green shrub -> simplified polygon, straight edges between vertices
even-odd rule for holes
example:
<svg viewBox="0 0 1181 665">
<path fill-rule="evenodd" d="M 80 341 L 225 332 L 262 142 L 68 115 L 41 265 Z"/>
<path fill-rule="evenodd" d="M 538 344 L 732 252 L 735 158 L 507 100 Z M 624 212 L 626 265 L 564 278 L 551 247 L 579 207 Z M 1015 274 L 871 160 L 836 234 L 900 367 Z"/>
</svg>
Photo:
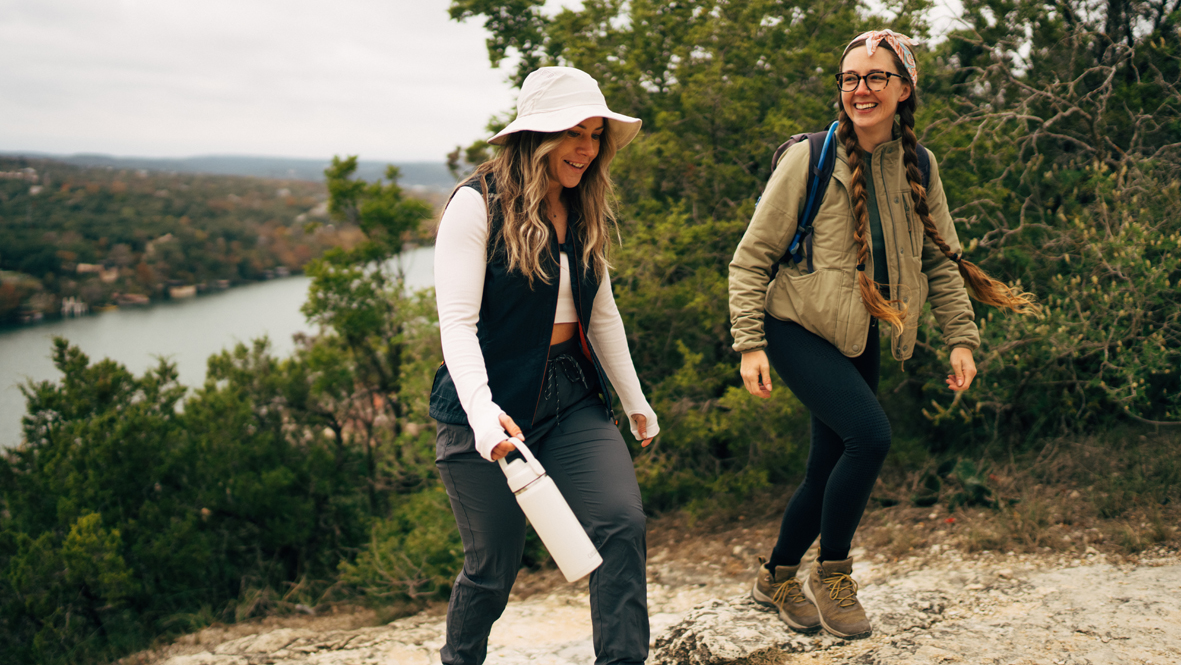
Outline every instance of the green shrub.
<svg viewBox="0 0 1181 665">
<path fill-rule="evenodd" d="M 976 358 L 981 374 L 969 393 L 956 398 L 944 386 L 949 357 L 928 314 L 913 358 L 901 373 L 886 354 L 882 397 L 896 431 L 938 453 L 954 455 L 1002 441 L 1009 445 L 1110 425 L 1115 420 L 1181 421 L 1181 327 L 1178 177 L 1181 173 L 1181 55 L 1177 16 L 1144 5 L 1112 17 L 1074 1 L 1052 5 L 1023 0 L 1001 6 L 986 0 L 965 0 L 962 25 L 918 56 L 922 79 L 917 125 L 920 142 L 932 149 L 966 255 L 995 277 L 1033 291 L 1047 307 L 1044 320 L 1001 314 L 977 305 L 984 343 Z M 614 260 L 614 287 L 638 370 L 662 422 L 661 443 L 637 459 L 647 505 L 658 510 L 711 496 L 713 480 L 751 468 L 766 470 L 770 483 L 797 477 L 802 468 L 784 457 L 745 454 L 745 449 L 769 440 L 741 425 L 716 425 L 715 418 L 735 415 L 722 402 L 739 383 L 738 356 L 730 350 L 726 279 L 729 261 L 769 175 L 770 154 L 791 133 L 824 128 L 834 118 L 832 74 L 847 40 L 864 29 L 887 27 L 924 38 L 924 3 L 894 6 L 889 17 L 876 16 L 857 2 L 832 3 L 595 1 L 548 16 L 531 0 L 507 23 L 489 0 L 454 2 L 454 15 L 487 17 L 493 61 L 519 50 L 518 82 L 535 65 L 568 63 L 595 75 L 612 107 L 644 119 L 644 134 L 612 163 L 619 190 L 622 245 Z"/>
<path fill-rule="evenodd" d="M 1017 2 L 1005 19 L 990 26 L 983 3 L 967 3 L 970 29 L 952 35 L 928 70 L 922 121 L 929 126 L 927 143 L 935 150 L 968 256 L 992 273 L 1036 292 L 1045 308 L 1044 318 L 1012 316 L 978 306 L 983 344 L 976 360 L 981 373 L 972 389 L 958 399 L 946 394 L 940 376 L 949 356 L 927 324 L 914 365 L 923 385 L 912 387 L 918 402 L 926 405 L 937 449 L 999 439 L 1018 446 L 1043 438 L 1107 428 L 1120 421 L 1181 422 L 1181 221 L 1178 217 L 1181 125 L 1179 121 L 1181 63 L 1176 16 L 1155 21 L 1157 31 L 1132 39 L 1132 14 L 1107 20 L 1100 13 L 1073 24 L 1048 5 Z"/>
<path fill-rule="evenodd" d="M 773 395 L 766 400 L 752 396 L 743 388 L 725 385 L 724 375 L 732 368 L 725 365 L 704 368 L 704 354 L 693 354 L 683 342 L 676 345 L 685 363 L 652 392 L 651 400 L 661 420 L 660 444 L 637 455 L 636 466 L 646 509 L 655 511 L 682 506 L 697 500 L 702 509 L 742 501 L 768 486 L 794 480 L 802 471 L 809 442 L 809 418 L 807 412 L 776 374 L 772 374 Z M 719 400 L 709 397 L 718 389 L 725 390 Z"/>
<path fill-rule="evenodd" d="M 463 565 L 463 549 L 447 496 L 440 485 L 431 489 L 398 498 L 390 516 L 376 521 L 371 530 L 369 542 L 353 562 L 344 561 L 340 565 L 340 580 L 356 588 L 374 603 L 387 603 L 393 600 L 411 600 L 446 597 L 455 576 Z"/>
<path fill-rule="evenodd" d="M 54 360 L 63 378 L 29 386 L 24 445 L 4 452 L 0 467 L 0 643 L 17 646 L 16 663 L 86 663 L 117 658 L 169 631 L 192 628 L 212 617 L 234 619 L 244 588 L 278 591 L 304 578 L 329 578 L 348 551 L 364 542 L 366 520 L 363 469 L 352 450 L 337 456 L 321 439 L 293 431 L 283 397 L 302 375 L 269 355 L 265 341 L 213 357 L 207 384 L 179 408 L 185 389 L 177 384 L 175 369 L 165 363 L 137 378 L 112 361 L 94 362 L 60 338 L 55 341 Z"/>
<path fill-rule="evenodd" d="M 73 521 L 63 539 L 49 531 L 34 539 L 23 533 L 13 533 L 2 585 L 4 602 L 0 609 L 8 650 L 18 662 L 71 663 L 94 658 L 113 658 L 144 635 L 144 629 L 138 625 L 130 603 L 140 592 L 139 585 L 123 556 L 124 547 L 119 531 L 103 528 L 101 515 L 88 513 Z"/>
</svg>

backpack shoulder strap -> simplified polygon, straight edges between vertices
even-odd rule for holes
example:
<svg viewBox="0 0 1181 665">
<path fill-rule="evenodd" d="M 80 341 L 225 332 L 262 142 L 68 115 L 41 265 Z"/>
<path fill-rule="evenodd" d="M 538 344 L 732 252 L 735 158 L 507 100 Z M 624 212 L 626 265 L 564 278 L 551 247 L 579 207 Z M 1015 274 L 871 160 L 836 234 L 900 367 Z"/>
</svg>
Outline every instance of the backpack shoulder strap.
<svg viewBox="0 0 1181 665">
<path fill-rule="evenodd" d="M 810 134 L 806 133 L 799 133 L 791 136 L 776 149 L 771 160 L 771 168 L 772 172 L 775 170 L 783 155 L 789 148 L 800 142 L 809 138 Z"/>
<path fill-rule="evenodd" d="M 838 124 L 834 121 L 827 131 L 796 136 L 806 136 L 810 150 L 810 163 L 806 186 L 807 194 L 803 209 L 797 222 L 797 231 L 788 247 L 787 253 L 781 258 L 780 263 L 786 263 L 789 259 L 797 263 L 806 259 L 809 273 L 814 270 L 811 246 L 812 234 L 812 225 L 831 179 L 835 166 L 837 148 L 835 134 Z"/>
<path fill-rule="evenodd" d="M 922 184 L 925 190 L 929 189 L 930 175 L 930 155 L 926 148 L 919 143 L 916 148 L 916 153 L 918 165 L 922 176 Z"/>
</svg>

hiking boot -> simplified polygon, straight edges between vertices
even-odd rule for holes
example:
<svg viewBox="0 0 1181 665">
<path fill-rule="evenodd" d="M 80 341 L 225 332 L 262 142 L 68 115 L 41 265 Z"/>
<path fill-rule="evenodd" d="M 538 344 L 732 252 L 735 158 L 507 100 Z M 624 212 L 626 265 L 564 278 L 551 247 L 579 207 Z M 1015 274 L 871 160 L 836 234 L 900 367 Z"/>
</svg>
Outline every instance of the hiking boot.
<svg viewBox="0 0 1181 665">
<path fill-rule="evenodd" d="M 819 620 L 826 632 L 843 639 L 858 639 L 870 636 L 872 629 L 865 612 L 856 595 L 858 587 L 850 575 L 852 571 L 852 557 L 844 560 L 817 562 L 808 576 L 803 588 L 805 596 L 814 603 L 819 613 Z"/>
<path fill-rule="evenodd" d="M 817 631 L 821 625 L 816 607 L 803 595 L 801 583 L 796 576 L 800 566 L 775 566 L 774 569 L 766 565 L 767 559 L 763 557 L 758 557 L 759 565 L 756 580 L 752 589 L 752 598 L 759 604 L 776 608 L 782 621 L 795 631 L 804 633 Z"/>
</svg>

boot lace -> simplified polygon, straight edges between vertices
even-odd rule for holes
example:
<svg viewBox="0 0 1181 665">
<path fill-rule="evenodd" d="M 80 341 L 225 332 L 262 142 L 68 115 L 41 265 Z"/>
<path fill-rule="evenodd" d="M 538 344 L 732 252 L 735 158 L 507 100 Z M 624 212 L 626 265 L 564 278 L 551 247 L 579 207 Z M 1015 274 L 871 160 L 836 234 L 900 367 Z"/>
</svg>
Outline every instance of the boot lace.
<svg viewBox="0 0 1181 665">
<path fill-rule="evenodd" d="M 846 608 L 855 606 L 858 602 L 856 596 L 858 586 L 851 576 L 845 573 L 836 572 L 824 577 L 821 581 L 829 588 L 830 598 L 840 607 Z"/>
<path fill-rule="evenodd" d="M 784 604 L 785 601 L 796 604 L 806 601 L 799 579 L 793 578 L 775 585 L 775 591 L 772 597 L 772 602 L 778 605 Z"/>
</svg>

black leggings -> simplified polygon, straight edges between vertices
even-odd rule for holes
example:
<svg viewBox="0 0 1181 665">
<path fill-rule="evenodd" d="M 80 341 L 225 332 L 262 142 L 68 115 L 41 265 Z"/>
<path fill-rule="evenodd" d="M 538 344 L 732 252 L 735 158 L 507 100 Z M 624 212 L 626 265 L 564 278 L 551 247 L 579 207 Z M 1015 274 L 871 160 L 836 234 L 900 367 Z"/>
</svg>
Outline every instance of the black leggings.
<svg viewBox="0 0 1181 665">
<path fill-rule="evenodd" d="M 767 316 L 764 322 L 768 359 L 790 390 L 811 413 L 811 443 L 805 477 L 786 507 L 778 539 L 768 565 L 797 565 L 819 533 L 821 537 L 821 560 L 841 560 L 847 558 L 850 544 L 890 446 L 891 428 L 876 395 L 880 372 L 880 349 L 877 320 L 871 325 L 863 354 L 855 358 L 846 357 L 833 345 L 794 322 L 786 322 Z"/>
</svg>

